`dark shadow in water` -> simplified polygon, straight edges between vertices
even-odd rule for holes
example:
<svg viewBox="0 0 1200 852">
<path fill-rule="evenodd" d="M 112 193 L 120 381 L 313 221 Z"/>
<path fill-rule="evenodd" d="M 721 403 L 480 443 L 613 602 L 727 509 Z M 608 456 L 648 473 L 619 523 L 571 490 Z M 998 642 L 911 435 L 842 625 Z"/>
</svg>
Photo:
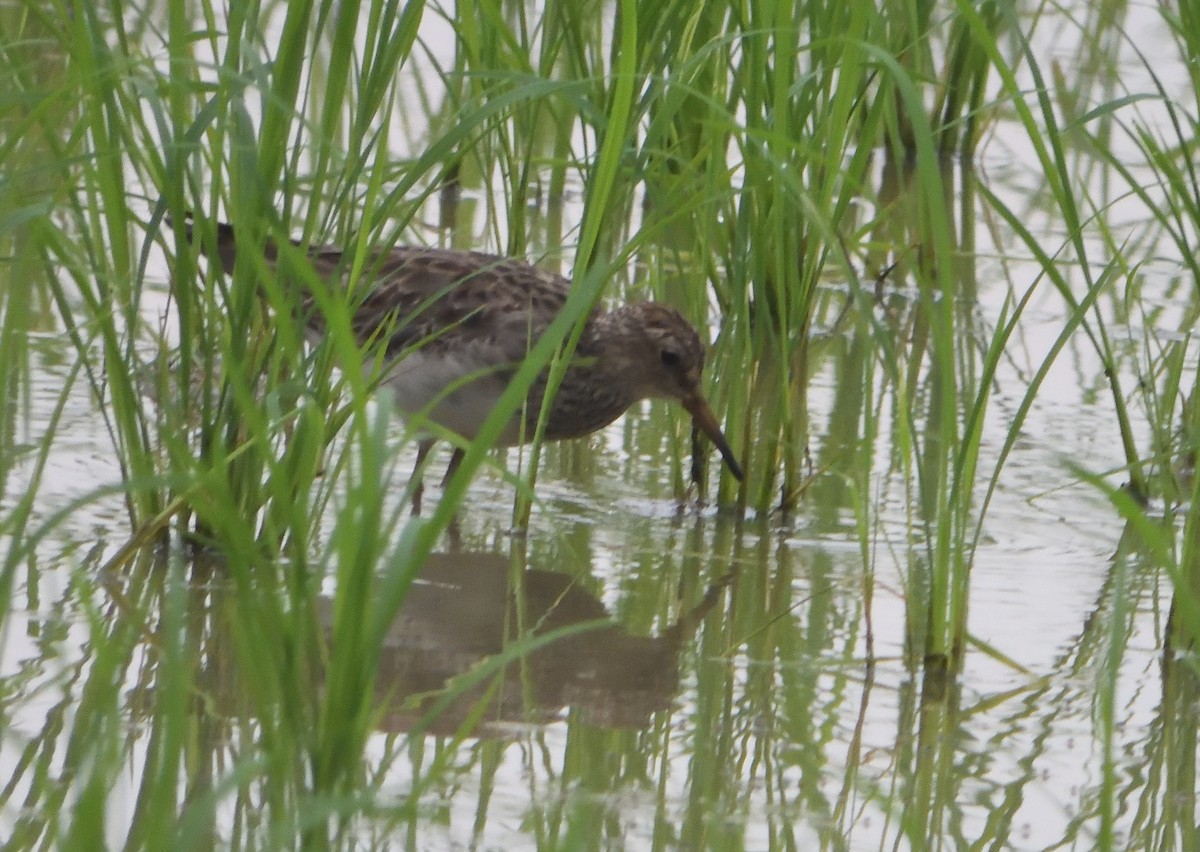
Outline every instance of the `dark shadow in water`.
<svg viewBox="0 0 1200 852">
<path fill-rule="evenodd" d="M 378 727 L 391 732 L 412 730 L 438 701 L 446 684 L 522 638 L 547 637 L 559 630 L 566 634 L 519 657 L 494 676 L 454 697 L 424 729 L 432 734 L 458 731 L 485 704 L 476 735 L 496 734 L 507 724 L 538 724 L 556 719 L 565 707 L 577 711 L 585 722 L 608 728 L 641 728 L 649 724 L 653 712 L 669 708 L 679 688 L 679 648 L 717 601 L 724 582 L 710 588 L 701 602 L 658 637 L 636 636 L 613 624 L 603 604 L 571 575 L 535 569 L 515 571 L 507 559 L 489 553 L 432 554 L 412 587 L 382 646 L 377 692 L 383 710 Z M 323 623 L 327 621 L 332 603 L 322 598 L 319 612 Z M 570 627 L 595 622 L 596 628 L 566 633 Z"/>
</svg>

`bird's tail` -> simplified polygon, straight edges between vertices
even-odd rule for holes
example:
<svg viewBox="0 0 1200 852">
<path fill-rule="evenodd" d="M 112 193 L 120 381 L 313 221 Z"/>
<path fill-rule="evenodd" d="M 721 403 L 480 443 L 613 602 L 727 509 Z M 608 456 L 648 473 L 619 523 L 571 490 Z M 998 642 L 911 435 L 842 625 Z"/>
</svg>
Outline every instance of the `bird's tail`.
<svg viewBox="0 0 1200 852">
<path fill-rule="evenodd" d="M 237 240 L 234 227 L 227 223 L 216 221 L 216 239 L 215 252 L 207 233 L 201 228 L 194 224 L 194 216 L 189 211 L 185 216 L 184 231 L 189 242 L 197 244 L 202 255 L 210 260 L 217 259 L 226 273 L 232 273 L 237 251 Z M 276 248 L 273 242 L 268 242 L 264 249 L 265 258 L 272 262 L 276 256 Z M 168 226 L 172 224 L 169 216 L 164 218 Z"/>
</svg>

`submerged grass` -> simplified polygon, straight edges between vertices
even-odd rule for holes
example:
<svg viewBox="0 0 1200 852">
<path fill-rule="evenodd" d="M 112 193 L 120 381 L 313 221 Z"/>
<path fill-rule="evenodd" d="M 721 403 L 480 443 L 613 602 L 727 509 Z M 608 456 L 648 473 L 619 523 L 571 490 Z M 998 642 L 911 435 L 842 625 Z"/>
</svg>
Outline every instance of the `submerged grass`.
<svg viewBox="0 0 1200 852">
<path fill-rule="evenodd" d="M 864 563 L 865 621 L 846 628 L 871 650 L 876 481 L 897 474 L 904 494 L 905 663 L 919 688 L 902 708 L 918 739 L 899 755 L 904 792 L 871 793 L 914 848 L 954 832 L 956 791 L 948 782 L 968 628 L 971 571 L 993 492 L 1058 354 L 1082 332 L 1102 363 L 1130 488 L 1105 491 L 1175 584 L 1170 633 L 1182 653 L 1200 636 L 1196 485 L 1176 490 L 1162 519 L 1144 509 L 1152 487 L 1106 298 L 1136 278 L 1142 246 L 1102 226 L 1103 252 L 1089 242 L 1116 202 L 1089 196 L 1079 149 L 1124 177 L 1195 281 L 1200 197 L 1190 161 L 1196 119 L 1158 83 L 1152 92 L 1121 94 L 1065 121 L 1022 21 L 1004 4 L 807 4 L 552 4 L 546 10 L 467 2 L 453 8 L 388 0 L 212 4 L 141 12 L 118 5 L 17 3 L 1 9 L 0 77 L 14 94 L 4 103 L 0 232 L 9 283 L 0 292 L 0 526 L 8 547 L 0 583 L 4 614 L 26 563 L 73 507 L 32 525 L 42 462 L 54 450 L 56 419 L 34 441 L 20 439 L 29 337 L 46 319 L 33 295 L 45 291 L 53 326 L 76 363 L 57 409 L 86 381 L 123 473 L 81 501 L 120 494 L 128 521 L 125 540 L 81 567 L 72 596 L 89 618 L 90 655 L 63 691 L 76 706 L 65 742 L 65 773 L 54 774 L 56 732 L 34 742 L 1 802 L 25 795 L 16 846 L 72 845 L 97 836 L 148 849 L 221 844 L 346 847 L 383 808 L 364 757 L 377 727 L 376 679 L 387 633 L 418 569 L 452 523 L 471 479 L 541 371 L 560 379 L 587 313 L 598 301 L 647 289 L 682 308 L 714 341 L 706 381 L 749 478 L 698 487 L 737 517 L 821 513 L 831 477 L 850 490 Z M 396 435 L 407 444 L 423 423 L 395 424 L 387 399 L 370 405 L 379 366 L 353 342 L 346 295 L 317 277 L 291 239 L 345 245 L 348 291 L 370 281 L 369 247 L 414 238 L 572 262 L 574 287 L 565 309 L 530 354 L 427 519 L 406 517 L 413 486 L 395 472 Z M 1151 346 L 1138 382 L 1164 489 L 1176 487 L 1169 463 L 1199 446 L 1192 328 L 1199 310 L 1192 297 L 1171 343 Z M 788 709 L 804 718 L 815 700 L 795 638 L 767 606 L 706 637 L 713 658 L 742 647 L 759 664 L 742 696 L 760 719 L 774 718 L 775 683 L 761 675 L 779 654 Z M 1046 180 L 1041 202 L 1062 229 L 1055 243 L 973 174 L 967 161 L 1000 112 L 1015 113 Z M 984 451 L 991 395 L 1027 306 L 1046 289 L 1062 300 L 1063 320 L 992 455 Z M 1001 305 L 988 338 L 977 339 L 976 210 L 1004 223 L 1042 272 Z M 1110 758 L 1129 582 L 1116 574 L 1101 713 Z M 253 250 L 240 252 L 231 276 L 200 260 L 197 242 L 215 245 L 215 218 L 232 221 L 244 246 L 280 245 L 280 276 Z M 1125 125 L 1142 156 L 1135 170 L 1110 151 L 1111 121 L 1143 98 L 1166 108 L 1172 136 L 1136 122 Z M 453 772 L 451 747 L 424 761 L 420 736 L 410 741 L 415 790 L 386 824 L 419 819 L 422 795 Z M 546 845 L 565 847 L 603 837 L 604 814 L 541 814 Z M 736 844 L 726 812 L 695 807 L 679 830 L 691 845 Z M 697 749 L 698 775 L 716 787 L 741 771 L 729 740 L 718 736 Z M 720 732 L 740 716 L 723 703 L 728 672 L 706 671 L 698 714 Z M 515 472 L 514 525 L 527 527 L 542 453 L 537 439 Z M 308 349 L 294 307 L 297 281 L 310 290 L 326 319 L 326 341 Z M 1116 846 L 1116 779 L 1109 763 L 1096 824 L 1101 845 Z M 583 753 L 617 751 L 638 767 L 638 744 L 574 726 Z M 220 660 L 238 668 L 236 713 L 211 715 Z M 812 411 L 808 380 L 832 364 L 841 374 L 831 412 Z M 781 577 L 745 577 L 747 611 L 789 585 Z M 138 683 L 149 739 L 130 743 L 127 683 Z M 465 693 L 539 643 L 530 639 L 457 684 Z M 114 782 L 132 763 L 133 809 L 122 814 Z M 850 770 L 832 814 L 854 826 L 846 800 L 859 781 Z M 1183 9 L 1172 21 L 1184 57 L 1196 35 Z M 828 745 L 828 731 L 791 731 L 812 752 Z M 688 496 L 682 451 L 671 462 L 676 496 Z M 697 791 L 740 815 L 734 790 Z M 434 19 L 451 26 L 446 44 L 423 34 Z M 819 598 L 807 613 L 814 625 L 832 620 Z M 809 439 L 822 415 L 830 425 L 814 453 Z M 332 599 L 328 625 L 316 618 L 322 596 Z M 801 843 L 778 825 L 780 845 Z"/>
</svg>

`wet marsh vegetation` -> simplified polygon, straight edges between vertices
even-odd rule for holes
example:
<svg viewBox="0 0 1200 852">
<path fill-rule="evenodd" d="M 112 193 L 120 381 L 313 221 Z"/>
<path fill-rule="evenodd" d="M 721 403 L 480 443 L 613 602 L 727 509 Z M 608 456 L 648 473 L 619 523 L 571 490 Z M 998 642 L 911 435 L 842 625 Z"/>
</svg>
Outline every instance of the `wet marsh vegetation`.
<svg viewBox="0 0 1200 852">
<path fill-rule="evenodd" d="M 12 848 L 537 848 L 541 849 L 1196 848 L 1200 536 L 1194 462 L 1200 427 L 1196 363 L 1200 11 L 1188 5 L 816 4 L 328 2 L 12 3 L 0 7 L 0 449 L 0 833 Z M 411 242 L 526 258 L 572 279 L 571 296 L 472 442 L 395 414 L 372 353 L 354 344 L 347 295 L 319 277 L 288 241 L 345 246 L 348 286 L 370 281 L 369 247 Z M 679 308 L 709 344 L 703 387 L 747 476 L 739 483 L 676 406 L 647 403 L 588 440 L 492 448 L 539 374 L 560 374 L 590 308 L 645 297 Z M 186 235 L 189 214 L 202 241 L 230 220 L 251 246 L 279 242 L 284 276 L 245 251 L 226 275 Z M 424 511 L 412 515 L 416 442 L 430 429 L 444 441 L 427 465 Z M 306 344 L 293 284 L 306 286 L 327 321 L 324 341 Z M 466 453 L 441 488 L 450 445 Z"/>
</svg>

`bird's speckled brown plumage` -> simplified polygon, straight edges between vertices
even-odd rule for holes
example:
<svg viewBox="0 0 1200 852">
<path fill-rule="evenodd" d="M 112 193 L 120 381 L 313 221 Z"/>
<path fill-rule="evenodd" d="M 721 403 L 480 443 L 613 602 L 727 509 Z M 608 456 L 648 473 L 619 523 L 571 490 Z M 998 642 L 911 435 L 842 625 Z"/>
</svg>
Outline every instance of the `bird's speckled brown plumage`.
<svg viewBox="0 0 1200 852">
<path fill-rule="evenodd" d="M 415 247 L 397 247 L 371 254 L 366 264 L 372 283 L 353 313 L 352 326 L 360 345 L 382 347 L 387 365 L 384 381 L 393 389 L 399 409 L 410 414 L 430 408 L 430 419 L 468 438 L 473 437 L 521 361 L 567 301 L 569 280 L 525 262 L 477 252 Z M 597 307 L 587 318 L 573 360 L 553 400 L 547 422 L 547 439 L 583 437 L 612 422 L 634 403 L 647 398 L 673 399 L 684 405 L 721 452 L 732 473 L 740 479 L 742 472 L 699 388 L 705 352 L 697 332 L 674 308 L 643 301 L 607 311 Z M 500 445 L 512 445 L 531 438 L 546 384 L 544 374 L 531 390 L 524 423 L 516 417 L 501 436 Z M 307 250 L 316 274 L 334 282 L 345 274 L 343 250 L 324 246 Z M 238 245 L 232 227 L 218 224 L 218 237 L 215 255 L 227 272 L 232 270 Z M 312 337 L 323 335 L 325 325 L 310 296 L 302 292 L 300 310 Z M 273 266 L 277 251 L 269 244 L 264 250 L 265 259 Z M 477 373 L 478 377 L 450 391 L 453 382 Z"/>
</svg>

